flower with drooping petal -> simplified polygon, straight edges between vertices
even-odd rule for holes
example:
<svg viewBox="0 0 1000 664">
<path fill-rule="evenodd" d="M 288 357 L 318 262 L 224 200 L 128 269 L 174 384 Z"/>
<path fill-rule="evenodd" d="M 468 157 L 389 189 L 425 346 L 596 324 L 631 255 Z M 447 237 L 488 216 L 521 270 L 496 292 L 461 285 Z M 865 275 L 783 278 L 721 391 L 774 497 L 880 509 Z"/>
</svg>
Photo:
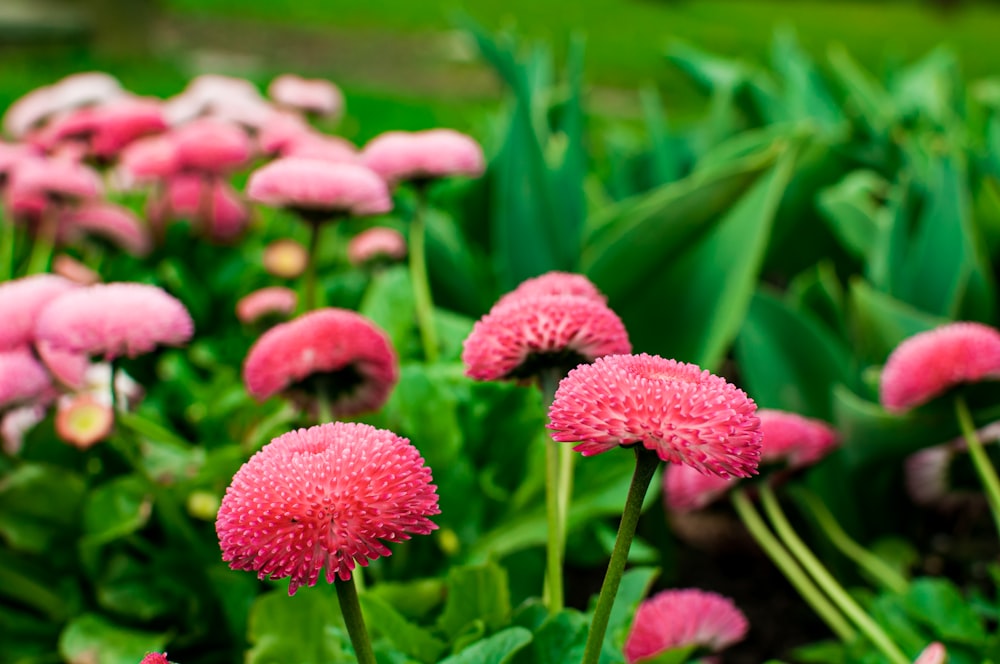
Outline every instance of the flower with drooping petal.
<svg viewBox="0 0 1000 664">
<path fill-rule="evenodd" d="M 1000 331 L 984 324 L 972 322 L 957 322 L 911 336 L 899 344 L 889 356 L 881 373 L 880 400 L 885 409 L 894 412 L 904 412 L 927 402 L 960 384 L 1000 378 Z"/>
<path fill-rule="evenodd" d="M 376 410 L 385 402 L 399 377 L 398 360 L 387 335 L 370 320 L 352 311 L 334 308 L 325 308 L 308 313 L 288 322 L 277 325 L 263 334 L 249 350 L 244 366 L 244 379 L 248 392 L 258 400 L 264 400 L 280 392 L 288 392 L 292 398 L 310 408 L 316 407 L 316 395 L 319 390 L 324 392 L 334 415 L 346 416 Z"/>
<path fill-rule="evenodd" d="M 64 441 L 80 449 L 86 449 L 105 439 L 110 435 L 114 421 L 114 414 L 109 404 L 103 403 L 88 394 L 66 395 L 58 401 L 55 423 L 55 430 L 58 437 Z"/>
<path fill-rule="evenodd" d="M 933 642 L 925 648 L 914 662 L 914 664 L 945 664 L 948 660 L 947 652 L 945 646 L 939 642 Z"/>
<path fill-rule="evenodd" d="M 48 373 L 44 368 L 27 348 L 0 351 L 0 411 L 23 404 L 40 396 L 52 386 Z"/>
<path fill-rule="evenodd" d="M 90 355 L 102 355 L 108 360 L 123 356 L 134 357 L 151 351 L 158 345 L 180 346 L 187 342 L 193 334 L 193 323 L 189 313 L 181 302 L 156 286 L 136 283 L 99 284 L 69 292 L 52 301 L 42 312 L 35 327 L 35 336 L 57 347 Z"/>
<path fill-rule="evenodd" d="M 344 104 L 343 95 L 338 87 L 330 81 L 319 79 L 306 79 L 294 74 L 285 74 L 275 78 L 268 87 L 268 95 L 280 106 L 323 117 L 337 115 L 342 112 Z"/>
<path fill-rule="evenodd" d="M 308 253 L 305 247 L 290 238 L 276 240 L 265 247 L 262 258 L 263 267 L 269 274 L 286 279 L 292 279 L 302 275 L 308 263 Z"/>
<path fill-rule="evenodd" d="M 3 323 L 0 327 L 0 351 L 29 346 L 35 339 L 34 330 L 37 317 L 50 302 L 67 292 L 80 286 L 57 275 L 39 274 L 0 283 L 0 310 L 3 316 Z"/>
<path fill-rule="evenodd" d="M 372 560 L 392 554 L 385 543 L 407 540 L 413 534 L 428 534 L 437 527 L 428 517 L 439 514 L 437 490 L 419 452 L 408 440 L 388 431 L 363 424 L 336 422 L 290 432 L 272 440 L 239 469 L 226 492 L 215 523 L 223 558 L 234 569 L 256 572 L 259 578 L 289 578 L 290 596 L 302 585 L 314 586 L 324 568 L 327 582 L 349 581 L 356 564 L 366 566 Z"/>
<path fill-rule="evenodd" d="M 618 316 L 604 304 L 587 298 L 569 295 L 539 295 L 524 297 L 494 306 L 489 313 L 476 323 L 463 345 L 462 359 L 468 376 L 478 380 L 495 380 L 535 376 L 544 367 L 558 367 L 561 375 L 576 365 L 606 355 L 628 353 L 632 349 L 625 328 Z"/>
<path fill-rule="evenodd" d="M 349 261 L 354 265 L 361 265 L 378 260 L 399 261 L 406 257 L 407 249 L 406 240 L 400 232 L 394 229 L 386 227 L 373 227 L 357 234 L 349 241 L 347 251 Z"/>
<path fill-rule="evenodd" d="M 259 289 L 243 297 L 237 302 L 236 309 L 237 318 L 244 324 L 251 324 L 266 316 L 273 316 L 286 317 L 292 314 L 297 306 L 298 298 L 296 292 L 288 288 L 275 286 Z"/>
<path fill-rule="evenodd" d="M 87 371 L 91 364 L 88 356 L 84 353 L 70 350 L 56 346 L 44 340 L 38 340 L 35 344 L 36 351 L 42 362 L 52 375 L 60 384 L 73 390 L 79 389 L 83 386 Z"/>
<path fill-rule="evenodd" d="M 59 236 L 62 241 L 73 241 L 86 234 L 100 236 L 132 256 L 145 257 L 152 249 L 152 239 L 146 226 L 127 208 L 100 200 L 90 201 L 62 212 L 59 217 Z"/>
<path fill-rule="evenodd" d="M 739 481 L 734 478 L 723 478 L 713 474 L 704 473 L 696 468 L 683 464 L 670 464 L 663 473 L 664 503 L 669 512 L 687 512 L 701 510 L 729 491 Z"/>
<path fill-rule="evenodd" d="M 402 181 L 434 179 L 453 176 L 479 177 L 485 169 L 485 162 L 481 147 L 473 138 L 451 129 L 433 129 L 418 132 L 390 131 L 373 138 L 363 149 L 361 157 L 363 163 L 387 181 L 394 184 Z"/>
<path fill-rule="evenodd" d="M 561 381 L 549 412 L 553 440 L 579 443 L 573 448 L 588 457 L 624 445 L 641 444 L 667 462 L 687 464 L 722 477 L 747 477 L 755 473 L 760 457 L 762 436 L 754 402 L 741 390 L 724 379 L 694 365 L 643 354 L 607 356 L 576 368 Z"/>
<path fill-rule="evenodd" d="M 625 660 L 630 664 L 650 659 L 667 650 L 689 646 L 697 646 L 714 653 L 722 650 L 742 640 L 749 630 L 749 624 L 745 616 L 735 605 L 732 600 L 716 593 L 693 589 L 667 590 L 641 602 L 637 610 L 624 647 Z"/>
<path fill-rule="evenodd" d="M 804 417 L 794 413 L 771 409 L 760 409 L 757 413 L 761 423 L 760 428 L 763 437 L 761 459 L 761 463 L 772 463 L 785 462 L 790 468 L 799 468 L 816 463 L 830 452 L 837 444 L 837 433 L 826 423 L 816 419 Z"/>
<path fill-rule="evenodd" d="M 524 281 L 512 291 L 504 295 L 498 300 L 497 305 L 528 295 L 572 295 L 584 297 L 603 303 L 608 302 L 606 297 L 585 275 L 558 271 L 551 271 L 542 275 Z"/>
<path fill-rule="evenodd" d="M 249 178 L 246 191 L 249 199 L 270 206 L 289 208 L 305 218 L 330 218 L 342 215 L 359 216 L 382 214 L 392 209 L 392 203 L 385 181 L 368 168 L 357 164 L 337 163 L 299 157 L 284 157 L 276 160 L 254 171 Z"/>
</svg>

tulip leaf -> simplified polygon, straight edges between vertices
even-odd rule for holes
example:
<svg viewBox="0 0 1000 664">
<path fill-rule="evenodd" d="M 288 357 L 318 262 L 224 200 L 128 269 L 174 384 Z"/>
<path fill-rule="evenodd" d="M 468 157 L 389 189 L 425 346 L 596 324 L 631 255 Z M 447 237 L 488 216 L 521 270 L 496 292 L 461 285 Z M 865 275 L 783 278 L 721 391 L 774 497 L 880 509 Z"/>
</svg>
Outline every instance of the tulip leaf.
<svg viewBox="0 0 1000 664">
<path fill-rule="evenodd" d="M 96 664 L 134 664 L 139 661 L 149 652 L 162 651 L 167 641 L 165 634 L 136 630 L 120 626 L 96 614 L 86 613 L 73 619 L 63 630 L 59 639 L 59 650 L 64 659 L 71 662 L 92 662 Z"/>
</svg>

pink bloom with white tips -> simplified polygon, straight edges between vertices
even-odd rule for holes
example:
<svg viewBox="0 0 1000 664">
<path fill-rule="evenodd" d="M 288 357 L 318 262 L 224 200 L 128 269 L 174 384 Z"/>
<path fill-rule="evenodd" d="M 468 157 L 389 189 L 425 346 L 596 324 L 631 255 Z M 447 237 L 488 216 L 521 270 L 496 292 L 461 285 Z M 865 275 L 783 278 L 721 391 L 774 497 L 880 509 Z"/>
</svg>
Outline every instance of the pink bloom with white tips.
<svg viewBox="0 0 1000 664">
<path fill-rule="evenodd" d="M 40 313 L 49 303 L 65 293 L 78 287 L 78 285 L 62 277 L 46 274 L 40 274 L 0 283 L 0 312 L 3 312 L 3 325 L 0 325 L 0 350 L 9 350 L 30 345 L 35 340 L 34 329 L 36 321 Z"/>
<path fill-rule="evenodd" d="M 319 116 L 333 116 L 338 115 L 343 111 L 344 103 L 343 95 L 338 87 L 330 81 L 319 79 L 306 79 L 294 74 L 284 74 L 274 79 L 268 87 L 268 95 L 280 106 Z"/>
<path fill-rule="evenodd" d="M 637 610 L 624 647 L 626 662 L 633 664 L 650 659 L 667 650 L 688 646 L 698 646 L 711 652 L 716 653 L 742 640 L 749 630 L 749 624 L 745 616 L 735 605 L 732 600 L 718 594 L 697 589 L 665 590 L 642 602 Z"/>
<path fill-rule="evenodd" d="M 890 411 L 900 413 L 922 405 L 959 384 L 1000 379 L 1000 331 L 984 324 L 972 322 L 959 322 L 945 325 L 907 338 L 894 349 L 887 360 L 881 374 L 880 399 L 883 406 Z"/>
<path fill-rule="evenodd" d="M 485 169 L 485 162 L 481 147 L 471 137 L 450 129 L 433 129 L 416 132 L 390 131 L 377 136 L 366 145 L 362 152 L 362 163 L 377 173 L 388 182 L 397 183 L 402 181 L 434 179 L 453 176 L 479 177 Z"/>
<path fill-rule="evenodd" d="M 549 411 L 553 439 L 560 442 L 576 442 L 574 449 L 588 457 L 620 446 L 638 444 L 656 452 L 663 461 L 686 464 L 721 477 L 747 477 L 755 473 L 760 457 L 762 436 L 754 402 L 741 390 L 724 379 L 692 364 L 643 354 L 606 356 L 572 370 L 560 383 Z"/>
<path fill-rule="evenodd" d="M 378 260 L 399 261 L 406 257 L 407 251 L 406 240 L 400 232 L 394 229 L 386 227 L 373 227 L 359 233 L 349 241 L 347 251 L 349 261 L 355 266 Z"/>
<path fill-rule="evenodd" d="M 336 163 L 298 157 L 288 157 L 275 160 L 252 173 L 247 185 L 247 195 L 253 201 L 271 206 L 289 208 L 308 215 L 318 214 L 331 217 L 340 215 L 359 216 L 382 214 L 392 209 L 392 203 L 385 181 L 368 168 L 356 164 Z"/>
<path fill-rule="evenodd" d="M 729 491 L 739 481 L 734 478 L 723 478 L 716 475 L 703 473 L 696 468 L 682 464 L 670 464 L 665 470 L 663 477 L 664 503 L 668 510 L 674 512 L 689 512 L 703 509 Z"/>
<path fill-rule="evenodd" d="M 292 314 L 297 306 L 298 298 L 296 292 L 288 288 L 275 286 L 259 289 L 243 297 L 237 302 L 236 309 L 237 318 L 244 324 L 251 324 L 267 316 L 275 316 L 286 317 Z"/>
<path fill-rule="evenodd" d="M 44 367 L 38 362 L 27 348 L 0 351 L 0 411 L 23 404 L 40 396 L 51 387 L 50 378 Z"/>
<path fill-rule="evenodd" d="M 588 298 L 603 303 L 608 302 L 606 297 L 585 275 L 558 271 L 552 271 L 542 275 L 525 280 L 512 291 L 502 296 L 496 304 L 499 305 L 511 300 L 530 295 L 573 295 Z"/>
<path fill-rule="evenodd" d="M 407 440 L 391 432 L 362 424 L 337 422 L 286 433 L 262 448 L 235 474 L 218 511 L 216 526 L 223 558 L 234 569 L 256 572 L 259 578 L 289 578 L 290 596 L 302 585 L 315 586 L 323 569 L 328 583 L 350 580 L 355 566 L 392 553 L 385 543 L 408 540 L 413 534 L 428 534 L 437 527 L 428 517 L 439 514 L 438 498 L 431 474 L 417 449 Z"/>
<path fill-rule="evenodd" d="M 785 462 L 790 468 L 799 468 L 816 463 L 837 446 L 837 433 L 825 422 L 789 412 L 770 409 L 762 409 L 757 412 L 761 423 L 760 429 L 763 436 L 763 444 L 761 458 L 762 463 L 772 463 Z"/>
</svg>

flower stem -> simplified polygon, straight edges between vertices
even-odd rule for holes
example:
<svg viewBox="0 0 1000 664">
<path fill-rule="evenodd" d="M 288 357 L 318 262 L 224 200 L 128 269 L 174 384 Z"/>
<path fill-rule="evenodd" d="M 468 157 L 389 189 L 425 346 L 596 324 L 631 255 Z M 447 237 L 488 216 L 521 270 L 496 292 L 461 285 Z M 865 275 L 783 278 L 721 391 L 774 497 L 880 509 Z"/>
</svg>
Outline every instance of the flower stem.
<svg viewBox="0 0 1000 664">
<path fill-rule="evenodd" d="M 337 579 L 334 584 L 336 588 L 341 611 L 359 664 L 377 664 L 362 614 L 355 582 L 351 579 L 344 581 Z"/>
<path fill-rule="evenodd" d="M 821 619 L 825 622 L 832 632 L 844 643 L 851 643 L 856 637 L 856 633 L 840 612 L 817 587 L 794 559 L 769 530 L 763 520 L 742 488 L 735 488 L 731 494 L 731 501 L 742 522 L 756 542 Z"/>
<path fill-rule="evenodd" d="M 766 484 L 762 484 L 760 491 L 761 499 L 766 513 L 779 537 L 821 588 L 828 594 L 831 599 L 873 644 L 894 664 L 909 664 L 910 660 L 904 655 L 881 627 L 863 610 L 826 569 L 794 531 L 787 519 L 771 488 Z"/>
<path fill-rule="evenodd" d="M 611 612 L 623 574 L 632 540 L 637 526 L 644 498 L 651 480 L 660 463 L 658 455 L 640 444 L 635 446 L 636 466 L 627 497 L 615 544 L 598 599 L 588 636 L 582 664 L 598 664 Z"/>
<path fill-rule="evenodd" d="M 33 241 L 26 274 L 34 274 L 43 273 L 48 270 L 50 260 L 53 253 L 57 230 L 55 217 L 53 211 L 49 210 L 42 214 L 38 229 Z"/>
<path fill-rule="evenodd" d="M 546 502 L 547 524 L 546 569 L 544 599 L 550 613 L 554 615 L 564 608 L 563 566 L 566 534 L 566 519 L 569 497 L 565 493 L 572 489 L 567 484 L 566 473 L 564 469 L 564 452 L 572 452 L 569 445 L 549 439 L 546 442 Z M 538 375 L 538 383 L 543 396 L 543 404 L 547 410 L 551 404 L 561 375 L 555 370 L 547 370 Z"/>
<path fill-rule="evenodd" d="M 433 302 L 429 282 L 426 260 L 425 235 L 426 195 L 423 187 L 416 187 L 416 207 L 410 224 L 409 243 L 409 264 L 416 316 L 425 358 L 428 363 L 435 363 L 438 358 L 438 346 L 433 317 Z"/>
<path fill-rule="evenodd" d="M 320 220 L 312 220 L 309 222 L 310 228 L 310 236 L 308 248 L 308 260 L 306 268 L 305 280 L 304 305 L 306 311 L 311 311 L 316 309 L 320 304 L 317 297 L 317 266 L 321 232 L 323 224 Z"/>
<path fill-rule="evenodd" d="M 846 533 L 829 510 L 818 497 L 802 487 L 793 492 L 799 503 L 808 509 L 837 549 L 867 572 L 869 576 L 893 593 L 902 594 L 907 591 L 910 582 L 879 557 L 859 544 Z"/>
<path fill-rule="evenodd" d="M 999 534 L 1000 532 L 1000 481 L 992 464 L 975 429 L 974 422 L 964 397 L 957 396 L 955 402 L 955 408 L 961 431 L 967 444 L 971 459 L 982 484 Z"/>
</svg>

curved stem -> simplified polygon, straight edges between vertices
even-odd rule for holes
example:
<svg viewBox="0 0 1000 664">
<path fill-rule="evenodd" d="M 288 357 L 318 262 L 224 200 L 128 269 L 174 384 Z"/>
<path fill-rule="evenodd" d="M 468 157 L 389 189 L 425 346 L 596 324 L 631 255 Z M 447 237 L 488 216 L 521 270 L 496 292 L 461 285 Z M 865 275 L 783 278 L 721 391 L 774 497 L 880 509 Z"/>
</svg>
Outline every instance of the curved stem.
<svg viewBox="0 0 1000 664">
<path fill-rule="evenodd" d="M 320 304 L 317 297 L 317 266 L 321 232 L 323 225 L 322 221 L 314 220 L 309 221 L 310 229 L 310 238 L 308 248 L 308 260 L 306 269 L 305 280 L 304 306 L 306 311 L 311 311 L 317 308 Z"/>
<path fill-rule="evenodd" d="M 624 571 L 631 543 L 634 537 L 644 498 L 652 477 L 661 462 L 658 455 L 639 444 L 635 446 L 636 466 L 628 493 L 615 544 L 598 599 L 588 636 L 582 664 L 598 664 L 610 615 Z"/>
<path fill-rule="evenodd" d="M 968 447 L 971 459 L 985 491 L 986 497 L 999 534 L 1000 532 L 1000 481 L 976 431 L 974 422 L 965 399 L 961 396 L 957 396 L 955 402 L 955 409 L 961 431 Z"/>
<path fill-rule="evenodd" d="M 859 544 L 846 533 L 829 510 L 818 497 L 804 488 L 794 490 L 794 495 L 811 513 L 830 540 L 838 550 L 867 572 L 869 576 L 890 591 L 897 594 L 906 593 L 910 583 L 893 568 L 884 562 L 881 558 Z"/>
<path fill-rule="evenodd" d="M 354 579 L 344 581 L 337 579 L 334 584 L 337 590 L 338 599 L 343 617 L 359 664 L 377 664 L 362 614 Z"/>
<path fill-rule="evenodd" d="M 546 572 L 543 596 L 550 613 L 554 615 L 564 608 L 563 566 L 566 534 L 566 515 L 568 500 L 563 494 L 567 491 L 565 473 L 563 466 L 564 451 L 571 452 L 569 444 L 556 442 L 550 438 L 546 442 L 546 509 L 547 519 Z M 538 377 L 538 384 L 543 396 L 543 404 L 547 411 L 553 400 L 560 378 L 559 372 L 550 370 L 541 373 Z"/>
<path fill-rule="evenodd" d="M 794 531 L 784 514 L 771 488 L 766 484 L 762 484 L 760 491 L 761 499 L 766 513 L 779 537 L 821 588 L 828 594 L 831 599 L 873 644 L 894 664 L 909 664 L 910 660 L 904 655 L 881 627 L 863 610 L 826 569 Z"/>
<path fill-rule="evenodd" d="M 742 488 L 736 488 L 731 493 L 731 501 L 737 514 L 752 537 L 815 612 L 842 642 L 850 644 L 856 637 L 856 633 L 840 612 L 817 587 L 794 559 L 769 530 L 763 520 Z"/>
<path fill-rule="evenodd" d="M 428 277 L 426 259 L 425 232 L 426 196 L 422 186 L 416 189 L 416 208 L 410 225 L 409 242 L 409 266 L 414 298 L 415 312 L 424 352 L 425 359 L 429 364 L 438 360 L 438 346 L 433 317 L 433 302 Z"/>
</svg>

